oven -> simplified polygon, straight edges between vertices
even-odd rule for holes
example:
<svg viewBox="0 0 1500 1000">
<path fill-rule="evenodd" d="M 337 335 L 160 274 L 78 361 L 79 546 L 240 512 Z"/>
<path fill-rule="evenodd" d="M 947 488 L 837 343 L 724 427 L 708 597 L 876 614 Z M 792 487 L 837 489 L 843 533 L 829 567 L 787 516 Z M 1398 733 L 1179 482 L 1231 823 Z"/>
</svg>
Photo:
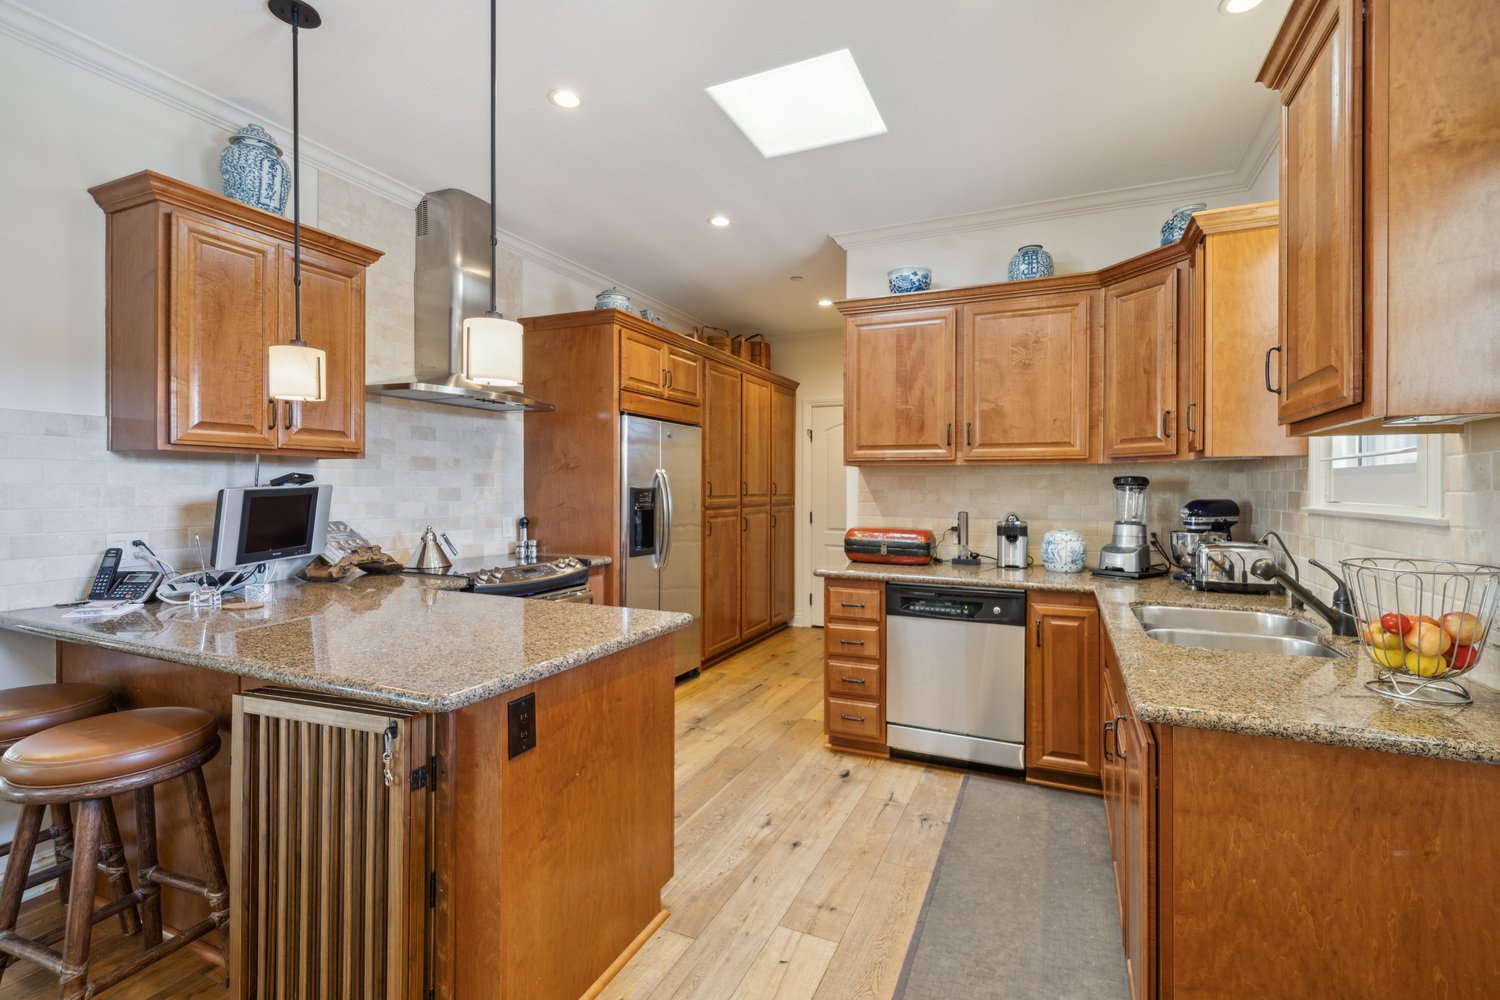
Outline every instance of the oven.
<svg viewBox="0 0 1500 1000">
<path fill-rule="evenodd" d="M 570 603 L 594 604 L 593 592 L 586 583 L 580 586 L 571 586 L 564 589 L 547 590 L 542 592 L 525 595 L 529 599 Z"/>
</svg>

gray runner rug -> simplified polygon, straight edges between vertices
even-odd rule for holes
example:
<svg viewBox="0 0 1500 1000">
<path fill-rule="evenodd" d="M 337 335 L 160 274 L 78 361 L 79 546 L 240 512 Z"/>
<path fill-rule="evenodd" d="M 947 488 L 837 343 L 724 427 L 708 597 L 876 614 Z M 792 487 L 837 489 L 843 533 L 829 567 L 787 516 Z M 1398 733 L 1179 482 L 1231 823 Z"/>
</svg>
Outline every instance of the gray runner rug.
<svg viewBox="0 0 1500 1000">
<path fill-rule="evenodd" d="M 1098 797 L 1025 785 L 1022 781 L 966 775 L 934 876 L 906 957 L 894 1000 L 1128 1000 L 1129 994 L 1103 803 Z"/>
</svg>

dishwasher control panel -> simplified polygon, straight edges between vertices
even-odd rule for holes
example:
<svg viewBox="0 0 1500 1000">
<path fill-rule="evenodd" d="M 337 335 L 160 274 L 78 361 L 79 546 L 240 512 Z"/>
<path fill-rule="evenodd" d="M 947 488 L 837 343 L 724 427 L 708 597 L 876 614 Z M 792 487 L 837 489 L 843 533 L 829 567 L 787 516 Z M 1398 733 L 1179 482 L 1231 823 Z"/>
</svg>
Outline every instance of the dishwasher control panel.
<svg viewBox="0 0 1500 1000">
<path fill-rule="evenodd" d="M 888 616 L 911 617 L 976 622 L 1005 625 L 1024 625 L 1026 612 L 1025 592 L 1020 590 L 998 590 L 975 588 L 932 588 L 900 584 L 888 584 L 886 591 L 886 610 Z"/>
</svg>

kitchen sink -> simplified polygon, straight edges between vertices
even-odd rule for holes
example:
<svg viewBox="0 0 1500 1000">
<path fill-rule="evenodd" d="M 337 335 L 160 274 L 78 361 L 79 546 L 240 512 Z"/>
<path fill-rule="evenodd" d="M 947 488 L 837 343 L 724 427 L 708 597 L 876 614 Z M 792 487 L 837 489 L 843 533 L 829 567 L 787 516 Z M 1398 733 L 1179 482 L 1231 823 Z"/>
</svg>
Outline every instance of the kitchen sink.
<svg viewBox="0 0 1500 1000">
<path fill-rule="evenodd" d="M 1149 637 L 1168 644 L 1235 651 L 1329 658 L 1344 658 L 1346 654 L 1317 640 L 1321 630 L 1311 623 L 1284 615 L 1270 613 L 1156 605 L 1145 605 L 1134 608 L 1134 612 Z"/>
<path fill-rule="evenodd" d="M 1292 637 L 1315 640 L 1320 634 L 1319 628 L 1310 622 L 1284 615 L 1274 613 L 1156 605 L 1144 605 L 1132 609 L 1145 630 L 1162 629 L 1187 630 L 1269 637 Z"/>
</svg>

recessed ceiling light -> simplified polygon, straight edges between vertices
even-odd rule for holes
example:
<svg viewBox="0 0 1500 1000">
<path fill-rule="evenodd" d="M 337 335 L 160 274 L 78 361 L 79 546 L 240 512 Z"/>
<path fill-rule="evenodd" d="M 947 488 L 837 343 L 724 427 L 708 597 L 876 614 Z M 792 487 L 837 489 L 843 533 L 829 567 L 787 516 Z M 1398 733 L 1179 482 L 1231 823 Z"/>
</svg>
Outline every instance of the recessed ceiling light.
<svg viewBox="0 0 1500 1000">
<path fill-rule="evenodd" d="M 709 94 L 765 157 L 769 158 L 887 133 L 887 129 L 848 49 L 839 51 L 707 88 Z"/>
<path fill-rule="evenodd" d="M 1224 14 L 1236 14 L 1245 12 L 1252 9 L 1260 4 L 1263 0 L 1220 0 L 1219 7 L 1220 12 Z"/>
<path fill-rule="evenodd" d="M 717 227 L 726 227 L 730 225 L 731 221 L 727 215 L 721 214 L 715 214 L 707 220 L 710 225 Z"/>
<path fill-rule="evenodd" d="M 569 89 L 559 88 L 549 92 L 548 97 L 549 101 L 560 108 L 569 109 L 578 108 L 581 104 L 581 97 L 575 92 Z"/>
<path fill-rule="evenodd" d="M 819 299 L 817 304 L 821 307 L 829 307 L 833 305 L 833 300 L 826 298 L 822 298 L 824 299 Z"/>
</svg>

